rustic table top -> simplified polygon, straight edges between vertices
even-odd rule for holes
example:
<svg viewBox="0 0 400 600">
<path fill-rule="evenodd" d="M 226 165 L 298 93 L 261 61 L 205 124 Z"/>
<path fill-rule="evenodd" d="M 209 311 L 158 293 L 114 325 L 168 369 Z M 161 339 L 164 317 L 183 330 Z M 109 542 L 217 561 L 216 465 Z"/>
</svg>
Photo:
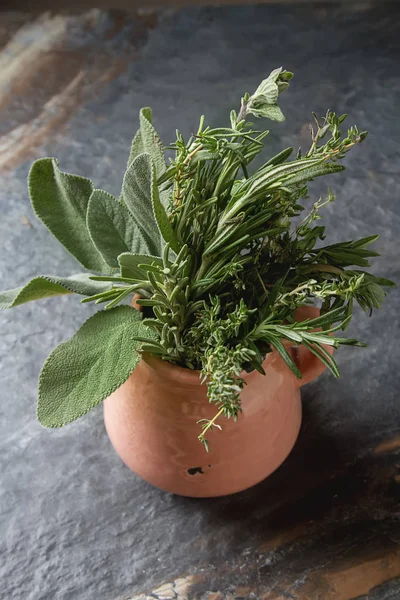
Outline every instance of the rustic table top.
<svg viewBox="0 0 400 600">
<path fill-rule="evenodd" d="M 399 293 L 395 290 L 371 320 L 360 313 L 350 332 L 370 344 L 367 349 L 345 349 L 337 354 L 343 378 L 337 381 L 326 374 L 303 390 L 304 422 L 296 447 L 284 465 L 269 479 L 247 492 L 216 500 L 189 500 L 157 491 L 127 470 L 113 451 L 104 431 L 101 408 L 61 431 L 43 430 L 35 420 L 36 380 L 43 361 L 54 345 L 69 337 L 94 309 L 69 296 L 26 305 L 1 314 L 0 553 L 0 597 L 9 600 L 114 600 L 126 598 L 197 598 L 212 600 L 231 598 L 314 600 L 393 600 L 400 597 L 400 462 Z M 70 274 L 80 269 L 33 215 L 25 181 L 31 160 L 41 156 L 58 156 L 61 169 L 90 177 L 100 187 L 118 194 L 131 137 L 137 128 L 139 107 L 152 105 L 156 127 L 164 141 L 172 141 L 176 125 L 187 135 L 203 111 L 212 125 L 226 120 L 230 109 L 273 68 L 281 65 L 297 74 L 290 91 L 281 99 L 287 122 L 272 125 L 268 151 L 272 153 L 289 145 L 307 145 L 311 109 L 322 115 L 328 108 L 349 113 L 349 120 L 371 131 L 368 141 L 348 156 L 346 172 L 328 182 L 338 196 L 336 206 L 326 206 L 327 221 L 339 241 L 380 232 L 378 245 L 384 256 L 373 267 L 383 275 L 400 281 L 399 241 L 400 147 L 400 6 L 347 3 L 345 7 L 316 5 L 201 8 L 128 15 L 90 10 L 76 14 L 2 12 L 0 22 L 0 191 L 1 287 L 15 287 L 36 274 Z M 326 191 L 326 181 L 313 184 L 314 198 Z"/>
</svg>

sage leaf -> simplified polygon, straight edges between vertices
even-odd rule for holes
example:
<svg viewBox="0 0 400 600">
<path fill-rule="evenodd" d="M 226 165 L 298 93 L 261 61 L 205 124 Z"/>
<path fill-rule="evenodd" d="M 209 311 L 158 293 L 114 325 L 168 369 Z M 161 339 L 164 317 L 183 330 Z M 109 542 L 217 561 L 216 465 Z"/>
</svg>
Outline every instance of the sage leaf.
<svg viewBox="0 0 400 600">
<path fill-rule="evenodd" d="M 136 157 L 145 152 L 145 151 L 143 143 L 141 130 L 139 129 L 134 137 L 132 141 L 130 153 L 127 165 L 126 169 L 127 168 L 128 169 L 131 164 Z M 144 110 L 146 109 L 141 109 Z"/>
<path fill-rule="evenodd" d="M 89 201 L 87 215 L 87 226 L 92 240 L 95 246 L 102 256 L 107 265 L 113 268 L 118 268 L 118 256 L 125 252 L 149 253 L 150 250 L 142 234 L 141 230 L 136 223 L 127 207 L 119 202 L 116 198 L 104 191 L 96 189 L 92 194 Z"/>
<path fill-rule="evenodd" d="M 25 303 L 31 301 L 54 296 L 74 293 L 85 296 L 90 296 L 110 289 L 110 284 L 103 282 L 93 281 L 89 279 L 89 275 L 83 274 L 79 274 L 64 278 L 53 276 L 37 276 L 24 286 L 0 293 L 0 309 L 11 308 Z"/>
<path fill-rule="evenodd" d="M 155 166 L 157 177 L 160 177 L 166 169 L 166 165 L 161 142 L 159 137 L 152 124 L 152 112 L 150 108 L 146 107 L 140 111 L 140 128 L 144 152 L 150 154 Z"/>
<path fill-rule="evenodd" d="M 141 154 L 145 152 L 150 154 L 156 169 L 157 177 L 160 177 L 166 169 L 166 165 L 161 142 L 159 137 L 152 124 L 152 112 L 149 107 L 141 108 L 140 115 L 140 128 L 133 140 L 127 167 L 128 169 L 133 161 Z"/>
<path fill-rule="evenodd" d="M 118 258 L 118 262 L 120 266 L 121 276 L 130 279 L 142 279 L 146 278 L 146 273 L 143 269 L 139 268 L 139 265 L 144 264 L 151 264 L 153 263 L 162 266 L 162 262 L 161 258 L 149 255 L 127 253 L 123 253 Z"/>
<path fill-rule="evenodd" d="M 155 218 L 152 199 L 153 189 L 157 185 L 153 180 L 153 168 L 151 158 L 149 154 L 144 153 L 136 157 L 126 172 L 124 178 L 122 189 L 122 193 L 124 201 L 131 214 L 138 228 L 148 249 L 141 252 L 157 255 L 161 255 L 162 241 L 160 232 Z"/>
<path fill-rule="evenodd" d="M 43 366 L 39 379 L 39 390 L 37 412 L 39 422 L 46 427 L 60 427 L 73 421 L 87 413 L 122 385 L 134 370 L 139 361 L 138 349 L 141 344 L 135 338 L 139 336 L 148 336 L 150 332 L 142 322 L 140 313 L 130 306 L 120 306 L 107 311 L 100 311 L 86 321 L 72 338 L 60 344 L 49 356 Z"/>
<path fill-rule="evenodd" d="M 31 201 L 35 213 L 58 240 L 84 267 L 95 272 L 110 273 L 110 268 L 97 250 L 92 241 L 86 226 L 86 215 L 88 203 L 93 190 L 93 183 L 88 179 L 63 172 L 58 167 L 56 159 L 52 158 L 44 158 L 33 162 L 28 178 L 28 184 Z"/>
</svg>

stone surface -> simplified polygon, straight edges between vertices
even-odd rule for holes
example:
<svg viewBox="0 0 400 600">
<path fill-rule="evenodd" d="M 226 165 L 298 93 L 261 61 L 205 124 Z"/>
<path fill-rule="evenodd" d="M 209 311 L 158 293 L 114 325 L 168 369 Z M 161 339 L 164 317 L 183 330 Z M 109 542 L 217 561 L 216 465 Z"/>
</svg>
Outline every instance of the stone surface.
<svg viewBox="0 0 400 600">
<path fill-rule="evenodd" d="M 42 362 L 54 346 L 70 336 L 93 310 L 70 297 L 42 301 L 0 314 L 1 413 L 0 456 L 0 597 L 9 600 L 109 600 L 160 597 L 223 599 L 239 597 L 274 599 L 394 600 L 400 596 L 400 465 L 399 293 L 394 289 L 382 310 L 370 319 L 360 314 L 349 332 L 369 343 L 367 350 L 344 349 L 337 355 L 343 378 L 335 382 L 328 374 L 304 389 L 304 423 L 297 445 L 288 460 L 274 475 L 254 489 L 230 498 L 202 501 L 179 498 L 153 489 L 125 468 L 114 453 L 104 431 L 101 408 L 61 431 L 42 430 L 35 420 L 36 381 Z M 281 100 L 287 119 L 284 124 L 272 124 L 267 151 L 273 153 L 289 145 L 307 145 L 311 109 L 322 115 L 327 108 L 349 113 L 349 120 L 370 131 L 369 140 L 348 157 L 346 173 L 313 186 L 314 199 L 330 185 L 339 198 L 325 210 L 334 241 L 380 232 L 378 247 L 384 256 L 375 262 L 374 270 L 399 282 L 400 102 L 400 8 L 394 4 L 348 4 L 344 6 L 266 6 L 183 10 L 132 15 L 94 10 L 75 15 L 39 13 L 2 13 L 0 27 L 0 50 L 1 287 L 14 287 L 38 273 L 69 274 L 80 269 L 31 213 L 25 182 L 31 160 L 40 156 L 58 156 L 62 169 L 86 175 L 110 192 L 118 194 L 131 138 L 137 127 L 139 107 L 152 105 L 157 129 L 164 141 L 172 140 L 176 125 L 187 135 L 196 127 L 198 117 L 203 111 L 212 125 L 226 121 L 230 109 L 237 106 L 241 95 L 257 86 L 260 77 L 281 64 L 297 74 L 291 89 Z"/>
</svg>

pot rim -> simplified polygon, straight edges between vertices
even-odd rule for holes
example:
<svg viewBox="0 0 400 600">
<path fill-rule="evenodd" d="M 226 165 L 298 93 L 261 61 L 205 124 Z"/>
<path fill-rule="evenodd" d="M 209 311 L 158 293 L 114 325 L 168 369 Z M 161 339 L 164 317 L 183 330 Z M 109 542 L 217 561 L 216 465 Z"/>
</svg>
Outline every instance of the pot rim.
<svg viewBox="0 0 400 600">
<path fill-rule="evenodd" d="M 151 369 L 154 375 L 164 380 L 187 386 L 195 387 L 202 386 L 199 370 L 194 370 L 176 365 L 151 354 L 142 351 L 141 356 L 141 360 L 147 367 Z M 265 371 L 271 364 L 275 360 L 281 358 L 274 347 L 271 352 L 267 354 L 262 365 Z M 310 308 L 314 314 L 313 316 L 318 316 L 320 310 L 316 307 L 301 307 L 297 310 L 297 314 L 309 316 Z M 255 368 L 252 372 L 241 371 L 240 376 L 245 381 L 256 374 L 260 374 Z M 142 307 L 136 304 L 136 300 L 141 296 L 135 293 L 131 305 L 142 313 Z M 282 343 L 288 348 L 296 346 L 292 341 L 282 339 Z M 287 372 L 291 373 L 288 367 Z"/>
<path fill-rule="evenodd" d="M 200 371 L 182 367 L 169 362 L 144 351 L 141 355 L 142 361 L 149 367 L 161 376 L 177 382 L 192 384 L 196 384 L 200 383 Z"/>
<path fill-rule="evenodd" d="M 141 361 L 154 372 L 156 376 L 162 379 L 179 384 L 196 387 L 205 385 L 201 383 L 201 371 L 187 368 L 176 365 L 151 354 L 145 352 L 141 354 Z M 245 380 L 257 373 L 259 372 L 255 370 L 247 372 L 243 370 L 239 376 Z M 263 363 L 264 370 L 268 367 L 268 363 L 275 357 L 275 352 L 271 352 L 266 357 Z"/>
</svg>

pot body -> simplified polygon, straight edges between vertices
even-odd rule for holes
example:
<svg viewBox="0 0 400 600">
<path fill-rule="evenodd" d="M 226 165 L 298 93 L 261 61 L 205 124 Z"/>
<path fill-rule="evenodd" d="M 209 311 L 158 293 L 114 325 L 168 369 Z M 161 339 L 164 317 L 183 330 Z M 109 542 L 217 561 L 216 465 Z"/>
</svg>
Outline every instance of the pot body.
<svg viewBox="0 0 400 600">
<path fill-rule="evenodd" d="M 217 421 L 223 431 L 215 429 L 207 434 L 210 448 L 209 454 L 197 439 L 201 430 L 198 420 L 214 418 L 218 409 L 208 402 L 205 385 L 200 384 L 199 373 L 175 366 L 149 355 L 144 354 L 136 369 L 125 383 L 104 402 L 105 425 L 110 439 L 117 453 L 129 468 L 151 484 L 166 491 L 189 497 L 213 497 L 227 495 L 247 489 L 269 476 L 286 458 L 295 444 L 301 426 L 301 409 L 300 386 L 316 378 L 326 367 L 313 353 L 303 347 L 291 348 L 289 343 L 288 350 L 303 375 L 301 380 L 297 379 L 275 351 L 269 354 L 263 364 L 266 376 L 255 372 L 241 374 L 247 383 L 241 394 L 242 411 L 237 422 L 222 417 Z M 297 321 L 319 317 L 319 311 L 316 307 L 304 306 L 294 313 Z M 333 346 L 324 346 L 328 353 L 333 354 Z"/>
<path fill-rule="evenodd" d="M 175 366 L 145 354 L 128 380 L 104 402 L 105 425 L 110 439 L 117 453 L 129 468 L 151 484 L 169 492 L 192 497 L 212 497 L 230 494 L 249 488 L 267 477 L 284 461 L 295 443 L 301 424 L 301 402 L 298 381 L 277 353 L 273 351 L 264 362 L 265 376 L 255 372 L 243 374 L 247 384 L 241 394 L 243 411 L 236 422 L 222 417 L 218 421 L 223 431 L 216 429 L 208 433 L 209 454 L 197 439 L 200 432 L 199 419 L 212 419 L 219 409 L 208 403 L 205 385 L 200 384 L 199 373 Z"/>
</svg>

